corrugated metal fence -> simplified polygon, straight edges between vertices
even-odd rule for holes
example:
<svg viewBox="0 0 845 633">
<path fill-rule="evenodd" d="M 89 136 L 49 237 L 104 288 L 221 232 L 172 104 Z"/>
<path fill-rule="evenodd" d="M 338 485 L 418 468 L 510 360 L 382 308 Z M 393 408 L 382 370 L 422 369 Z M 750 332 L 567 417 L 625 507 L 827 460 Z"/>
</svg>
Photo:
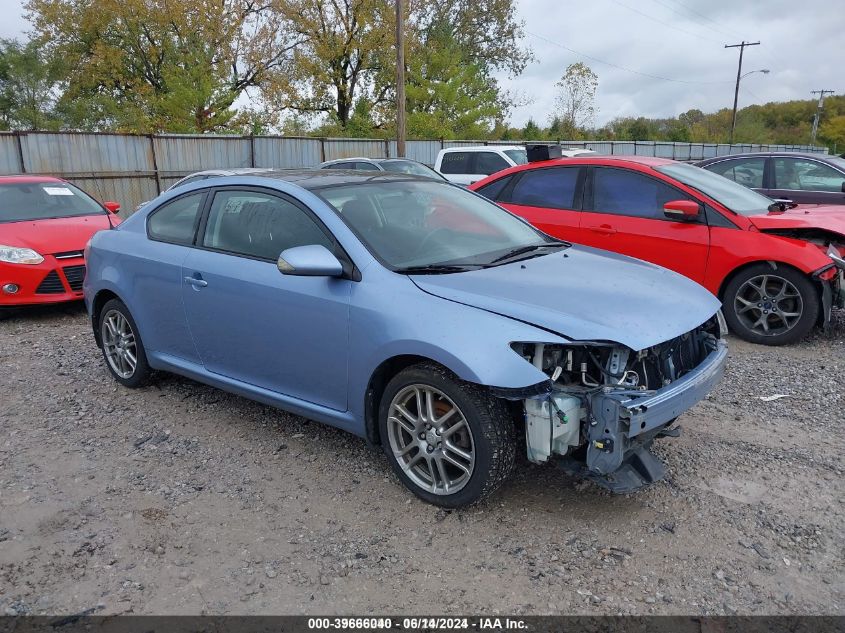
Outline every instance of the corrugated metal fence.
<svg viewBox="0 0 845 633">
<path fill-rule="evenodd" d="M 180 178 L 195 171 L 214 168 L 262 167 L 284 168 L 313 166 L 325 160 L 358 156 L 377 157 L 396 157 L 396 141 L 369 139 L 261 136 L 157 135 L 148 136 L 93 133 L 0 132 L 0 174 L 34 173 L 60 176 L 72 181 L 101 200 L 117 200 L 124 206 L 123 215 L 135 209 L 140 202 L 152 199 Z M 629 155 L 654 156 L 689 161 L 730 154 L 760 151 L 797 151 L 827 153 L 824 147 L 794 145 L 678 143 L 643 141 L 560 141 L 565 146 L 592 149 L 604 155 Z M 521 141 L 471 141 L 413 140 L 406 143 L 406 157 L 431 165 L 435 162 L 437 152 L 444 147 L 490 144 L 513 145 Z"/>
</svg>

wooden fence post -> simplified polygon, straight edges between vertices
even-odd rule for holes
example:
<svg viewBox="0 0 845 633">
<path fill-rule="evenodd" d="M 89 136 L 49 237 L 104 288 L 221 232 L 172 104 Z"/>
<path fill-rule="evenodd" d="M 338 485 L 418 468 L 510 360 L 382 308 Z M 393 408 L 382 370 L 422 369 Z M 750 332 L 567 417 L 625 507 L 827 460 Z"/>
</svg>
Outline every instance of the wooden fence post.
<svg viewBox="0 0 845 633">
<path fill-rule="evenodd" d="M 27 173 L 24 157 L 21 138 L 22 133 L 19 131 L 15 131 L 14 134 L 16 141 L 16 146 L 21 168 L 21 173 Z"/>
<path fill-rule="evenodd" d="M 158 168 L 156 152 L 155 148 L 154 135 L 150 134 L 148 136 L 150 143 L 151 151 L 151 155 L 155 180 L 156 184 L 157 195 L 161 194 L 162 191 L 160 175 Z"/>
</svg>

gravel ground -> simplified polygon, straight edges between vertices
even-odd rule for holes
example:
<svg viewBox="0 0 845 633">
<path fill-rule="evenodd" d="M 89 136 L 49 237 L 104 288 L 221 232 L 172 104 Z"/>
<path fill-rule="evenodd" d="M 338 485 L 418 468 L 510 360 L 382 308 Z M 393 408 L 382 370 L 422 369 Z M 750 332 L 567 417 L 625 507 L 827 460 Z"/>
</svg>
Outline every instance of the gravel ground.
<svg viewBox="0 0 845 633">
<path fill-rule="evenodd" d="M 135 391 L 120 388 L 108 375 L 82 309 L 75 307 L 32 310 L 0 324 L 0 614 L 76 613 L 90 608 L 104 614 L 354 613 L 845 614 L 842 435 L 845 424 L 845 312 L 836 313 L 834 331 L 789 348 L 761 348 L 732 339 L 727 376 L 710 397 L 681 418 L 684 435 L 656 448 L 669 466 L 668 479 L 634 495 L 616 496 L 555 470 L 524 464 L 516 478 L 488 501 L 469 510 L 446 512 L 418 501 L 402 488 L 382 455 L 351 435 L 173 376 L 160 376 L 151 387 Z M 768 403 L 759 399 L 775 393 L 789 396 Z"/>
</svg>

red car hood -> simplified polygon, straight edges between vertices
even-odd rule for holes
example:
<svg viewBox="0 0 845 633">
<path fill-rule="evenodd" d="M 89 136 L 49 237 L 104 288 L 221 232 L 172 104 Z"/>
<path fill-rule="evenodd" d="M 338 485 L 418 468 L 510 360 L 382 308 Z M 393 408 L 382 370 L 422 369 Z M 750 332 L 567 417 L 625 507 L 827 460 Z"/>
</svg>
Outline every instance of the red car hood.
<svg viewBox="0 0 845 633">
<path fill-rule="evenodd" d="M 83 250 L 91 236 L 98 231 L 110 229 L 109 216 L 105 214 L 7 223 L 0 223 L 0 244 L 8 246 L 28 247 L 43 255 L 68 251 Z M 112 218 L 112 223 L 117 224 L 117 220 Z"/>
<path fill-rule="evenodd" d="M 823 229 L 836 233 L 845 237 L 845 208 L 834 206 L 805 206 L 788 210 L 782 213 L 772 213 L 764 215 L 749 216 L 748 218 L 755 227 L 761 230 L 774 229 Z"/>
</svg>

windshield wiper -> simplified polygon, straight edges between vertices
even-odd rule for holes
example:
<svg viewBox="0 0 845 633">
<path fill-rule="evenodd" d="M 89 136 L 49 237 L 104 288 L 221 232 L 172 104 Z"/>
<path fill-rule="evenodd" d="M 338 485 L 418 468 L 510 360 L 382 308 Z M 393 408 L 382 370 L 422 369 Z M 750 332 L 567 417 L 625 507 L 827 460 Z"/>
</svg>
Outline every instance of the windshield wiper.
<svg viewBox="0 0 845 633">
<path fill-rule="evenodd" d="M 467 265 L 458 265 L 432 264 L 431 265 L 411 266 L 396 269 L 396 272 L 404 274 L 442 274 L 460 272 L 464 272 L 478 268 L 481 266 Z"/>
<path fill-rule="evenodd" d="M 558 243 L 550 243 L 538 244 L 520 247 L 512 250 L 492 260 L 490 264 L 497 263 L 542 249 L 547 248 L 558 248 L 567 247 L 568 243 L 560 242 Z"/>
</svg>

